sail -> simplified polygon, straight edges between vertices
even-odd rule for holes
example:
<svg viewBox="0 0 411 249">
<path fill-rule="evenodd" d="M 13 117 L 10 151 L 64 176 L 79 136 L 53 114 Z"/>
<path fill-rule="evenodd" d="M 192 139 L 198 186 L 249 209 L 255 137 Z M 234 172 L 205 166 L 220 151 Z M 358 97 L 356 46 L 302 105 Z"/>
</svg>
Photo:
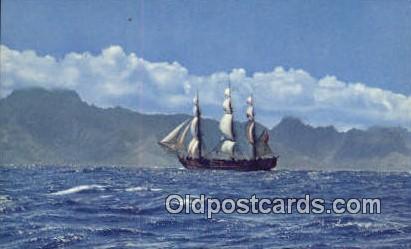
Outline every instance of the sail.
<svg viewBox="0 0 411 249">
<path fill-rule="evenodd" d="M 250 105 L 250 107 L 249 105 L 246 111 L 246 115 L 249 120 L 253 120 L 254 118 L 254 110 L 253 106 Z"/>
<path fill-rule="evenodd" d="M 255 120 L 254 122 L 255 116 L 253 103 L 254 103 L 252 96 L 249 96 L 246 100 L 246 102 L 248 106 L 246 112 L 246 116 L 248 120 L 248 124 L 246 130 L 246 136 L 249 143 L 251 144 L 252 148 L 252 159 L 256 159 L 258 157 L 256 141 L 255 132 Z"/>
<path fill-rule="evenodd" d="M 178 141 L 178 136 L 181 130 L 188 122 L 188 120 L 186 120 L 183 122 L 174 129 L 165 137 L 159 143 L 171 149 L 177 149 L 175 148 Z"/>
<path fill-rule="evenodd" d="M 197 138 L 193 138 L 190 142 L 188 146 L 188 152 L 189 156 L 193 157 L 195 158 L 199 156 L 199 140 Z"/>
<path fill-rule="evenodd" d="M 255 150 L 254 146 L 255 142 L 255 128 L 254 113 L 253 100 L 252 96 L 249 96 L 246 101 L 246 102 L 248 106 L 246 112 L 246 116 L 249 121 L 248 122 L 247 128 L 246 130 L 246 134 L 248 142 L 253 145 L 253 158 L 255 155 Z"/>
<path fill-rule="evenodd" d="M 201 157 L 201 149 L 202 145 L 201 144 L 200 123 L 200 114 L 199 101 L 198 92 L 195 97 L 193 99 L 193 118 L 190 125 L 189 124 L 192 137 L 192 139 L 189 144 L 187 149 L 188 155 L 189 156 L 194 158 Z M 186 131 L 185 129 L 183 133 L 184 137 L 188 131 L 188 127 Z"/>
<path fill-rule="evenodd" d="M 223 103 L 223 108 L 226 113 L 232 113 L 231 100 L 230 96 L 229 98 L 226 98 Z"/>
<path fill-rule="evenodd" d="M 220 151 L 233 157 L 234 153 L 234 144 L 235 146 L 233 127 L 233 112 L 231 102 L 231 91 L 230 87 L 229 87 L 225 89 L 224 94 L 224 99 L 223 104 L 224 114 L 220 121 L 219 128 L 223 135 L 224 135 L 224 139 L 220 149 Z"/>
<path fill-rule="evenodd" d="M 186 125 L 185 129 L 183 131 L 179 137 L 178 136 L 178 140 L 176 146 L 177 149 L 182 149 L 184 146 L 184 142 L 188 132 L 190 128 L 190 125 Z"/>
<path fill-rule="evenodd" d="M 226 88 L 224 92 L 224 95 L 227 97 L 231 96 L 231 92 L 230 88 Z"/>
<path fill-rule="evenodd" d="M 227 140 L 223 142 L 221 146 L 221 152 L 225 153 L 231 156 L 233 156 L 234 152 L 234 150 L 235 142 L 228 140 Z"/>
<path fill-rule="evenodd" d="M 191 133 L 193 137 L 197 137 L 198 135 L 198 117 L 194 117 L 191 123 Z"/>
<path fill-rule="evenodd" d="M 198 116 L 199 114 L 199 102 L 198 93 L 193 99 L 193 114 L 194 116 Z"/>
<path fill-rule="evenodd" d="M 257 156 L 259 157 L 263 157 L 267 155 L 271 155 L 272 153 L 272 151 L 268 144 L 269 138 L 269 134 L 266 128 L 261 134 L 257 140 L 256 146 Z"/>
<path fill-rule="evenodd" d="M 247 124 L 246 136 L 247 134 L 247 139 L 250 144 L 254 144 L 255 142 L 254 135 L 255 123 L 253 120 L 252 122 L 249 122 L 248 126 Z"/>
<path fill-rule="evenodd" d="M 233 115 L 231 114 L 224 114 L 220 122 L 219 129 L 220 127 L 220 130 L 226 137 L 227 138 L 231 140 L 234 140 L 234 137 L 232 129 Z"/>
<path fill-rule="evenodd" d="M 252 96 L 249 96 L 246 101 L 248 105 L 253 105 L 253 100 Z"/>
</svg>

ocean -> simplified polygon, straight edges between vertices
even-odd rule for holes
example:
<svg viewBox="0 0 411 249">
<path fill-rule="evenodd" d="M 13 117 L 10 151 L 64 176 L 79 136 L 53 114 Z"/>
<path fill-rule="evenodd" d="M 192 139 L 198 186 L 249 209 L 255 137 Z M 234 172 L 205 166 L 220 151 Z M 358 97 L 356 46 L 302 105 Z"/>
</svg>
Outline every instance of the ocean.
<svg viewBox="0 0 411 249">
<path fill-rule="evenodd" d="M 120 168 L 112 167 L 74 168 L 58 166 L 43 167 L 0 167 L 0 248 L 193 248 L 367 248 L 411 248 L 411 174 L 407 172 L 354 172 L 290 171 L 282 170 L 267 172 L 195 171 L 181 169 Z M 327 206 L 336 198 L 379 198 L 381 202 L 381 214 L 272 214 L 230 214 L 218 213 L 208 220 L 204 214 L 171 214 L 166 211 L 165 198 L 171 194 L 198 196 L 202 194 L 214 198 L 248 198 L 254 194 L 260 198 L 301 198 L 307 195 L 325 199 Z"/>
</svg>

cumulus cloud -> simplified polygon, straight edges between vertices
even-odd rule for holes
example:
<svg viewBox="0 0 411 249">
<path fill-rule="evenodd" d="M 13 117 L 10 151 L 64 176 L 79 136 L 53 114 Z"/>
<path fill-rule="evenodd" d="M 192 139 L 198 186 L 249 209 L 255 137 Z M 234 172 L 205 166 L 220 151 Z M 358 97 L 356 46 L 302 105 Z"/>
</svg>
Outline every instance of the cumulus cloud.
<svg viewBox="0 0 411 249">
<path fill-rule="evenodd" d="M 284 115 L 298 116 L 314 124 L 321 125 L 334 124 L 341 128 L 360 127 L 375 125 L 398 125 L 411 128 L 411 97 L 378 88 L 368 86 L 363 83 L 349 83 L 340 81 L 334 76 L 326 76 L 318 80 L 302 69 L 285 69 L 277 66 L 270 72 L 257 72 L 249 76 L 243 68 L 234 69 L 229 72 L 216 72 L 210 75 L 191 75 L 188 69 L 176 62 L 149 62 L 133 53 L 126 54 L 120 46 L 110 46 L 97 55 L 86 53 L 69 53 L 59 60 L 50 55 L 40 56 L 34 51 L 16 51 L 1 44 L 1 67 L 0 96 L 5 97 L 14 89 L 36 86 L 47 88 L 67 88 L 76 90 L 87 102 L 102 106 L 122 105 L 135 110 L 146 112 L 189 112 L 192 97 L 198 88 L 205 115 L 218 118 L 221 113 L 222 92 L 230 80 L 233 90 L 235 104 L 238 118 L 243 120 L 244 100 L 251 92 L 255 97 L 259 120 L 270 127 Z"/>
</svg>

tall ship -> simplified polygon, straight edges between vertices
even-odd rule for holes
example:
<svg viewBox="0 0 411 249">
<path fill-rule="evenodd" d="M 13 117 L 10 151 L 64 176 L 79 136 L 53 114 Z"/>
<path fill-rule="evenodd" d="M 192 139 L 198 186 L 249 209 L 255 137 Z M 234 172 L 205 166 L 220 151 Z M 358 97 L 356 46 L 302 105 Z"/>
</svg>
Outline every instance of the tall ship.
<svg viewBox="0 0 411 249">
<path fill-rule="evenodd" d="M 246 155 L 238 150 L 236 135 L 234 132 L 234 123 L 231 90 L 230 86 L 224 90 L 224 100 L 222 105 L 224 112 L 219 124 L 219 128 L 222 135 L 221 140 L 212 151 L 208 152 L 204 151 L 203 135 L 201 127 L 201 115 L 198 91 L 193 100 L 193 117 L 181 123 L 158 143 L 176 155 L 181 164 L 188 169 L 236 170 L 243 171 L 272 170 L 277 164 L 278 156 L 274 155 L 268 143 L 269 139 L 269 134 L 266 128 L 258 135 L 256 127 L 253 95 L 246 98 L 247 107 L 246 112 L 247 122 L 245 134 L 250 152 Z M 186 141 L 190 132 L 192 140 Z"/>
</svg>

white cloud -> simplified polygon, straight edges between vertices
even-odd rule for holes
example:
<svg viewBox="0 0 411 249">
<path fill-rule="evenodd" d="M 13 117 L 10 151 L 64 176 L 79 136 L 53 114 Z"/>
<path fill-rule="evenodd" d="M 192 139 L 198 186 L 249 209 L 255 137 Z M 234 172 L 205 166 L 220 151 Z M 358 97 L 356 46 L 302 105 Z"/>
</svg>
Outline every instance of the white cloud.
<svg viewBox="0 0 411 249">
<path fill-rule="evenodd" d="M 210 75 L 200 76 L 190 74 L 188 70 L 177 62 L 150 62 L 138 57 L 135 53 L 126 54 L 120 46 L 110 46 L 97 55 L 86 53 L 69 53 L 59 60 L 49 55 L 39 56 L 33 51 L 15 51 L 1 44 L 1 69 L 0 96 L 3 97 L 9 94 L 12 90 L 25 87 L 36 86 L 48 88 L 67 88 L 76 90 L 88 102 L 103 106 L 108 106 L 121 104 L 136 110 L 150 112 L 189 112 L 192 97 L 198 88 L 205 115 L 217 117 L 220 115 L 220 105 L 223 97 L 222 92 L 230 79 L 234 94 L 234 102 L 239 118 L 243 119 L 244 100 L 248 94 L 253 93 L 256 99 L 258 118 L 270 127 L 283 115 L 296 115 L 317 125 L 336 124 L 340 127 L 363 127 L 373 125 L 400 125 L 411 129 L 411 97 L 359 83 L 348 83 L 340 81 L 334 76 L 326 76 L 318 80 L 303 70 L 287 69 L 278 66 L 269 72 L 257 72 L 249 77 L 243 68 L 234 69 L 230 72 L 217 72 Z"/>
</svg>

